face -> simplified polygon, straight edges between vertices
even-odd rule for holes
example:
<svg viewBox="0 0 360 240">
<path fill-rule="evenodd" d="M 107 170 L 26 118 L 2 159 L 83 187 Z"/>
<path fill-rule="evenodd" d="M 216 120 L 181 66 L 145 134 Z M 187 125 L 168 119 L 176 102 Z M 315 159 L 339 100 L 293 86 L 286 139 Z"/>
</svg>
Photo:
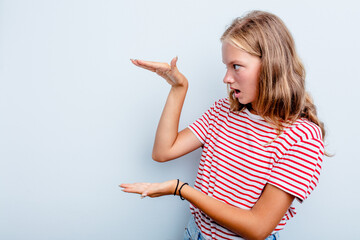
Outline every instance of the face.
<svg viewBox="0 0 360 240">
<path fill-rule="evenodd" d="M 224 83 L 229 85 L 229 88 L 234 91 L 234 97 L 242 104 L 247 104 L 251 103 L 253 106 L 256 101 L 258 96 L 259 75 L 260 73 L 261 62 L 260 58 L 252 55 L 248 53 L 226 41 L 224 41 L 222 45 L 222 58 L 223 62 L 226 66 L 227 70 L 224 79 Z"/>
</svg>

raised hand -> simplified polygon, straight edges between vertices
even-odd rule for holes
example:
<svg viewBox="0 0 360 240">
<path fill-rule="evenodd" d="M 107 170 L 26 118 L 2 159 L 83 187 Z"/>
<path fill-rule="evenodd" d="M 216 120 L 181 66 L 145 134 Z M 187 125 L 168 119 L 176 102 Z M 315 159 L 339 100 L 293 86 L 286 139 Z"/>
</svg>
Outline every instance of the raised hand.
<svg viewBox="0 0 360 240">
<path fill-rule="evenodd" d="M 167 195 L 173 194 L 175 190 L 176 186 L 176 180 L 165 181 L 167 182 L 157 183 L 142 183 L 120 184 L 119 187 L 124 188 L 121 190 L 128 193 L 132 193 L 141 194 L 142 199 L 143 198 L 147 196 L 148 196 L 152 198 Z"/>
<path fill-rule="evenodd" d="M 170 66 L 168 63 L 153 62 L 135 59 L 131 59 L 132 63 L 137 66 L 151 71 L 156 73 L 160 76 L 164 78 L 170 85 L 174 87 L 181 86 L 187 86 L 187 80 L 183 74 L 179 72 L 179 71 L 176 65 L 178 58 L 179 57 L 176 57 L 171 60 Z"/>
<path fill-rule="evenodd" d="M 184 75 L 180 73 L 176 65 L 178 58 L 176 57 L 171 60 L 170 65 L 166 63 L 154 62 L 139 60 L 131 60 L 134 65 L 156 73 L 165 79 L 171 86 L 158 126 L 156 133 L 153 150 L 152 158 L 157 161 L 162 162 L 172 160 L 192 151 L 201 146 L 201 143 L 193 133 L 187 128 L 179 132 L 179 121 L 182 108 L 186 95 L 188 87 L 188 82 Z"/>
</svg>

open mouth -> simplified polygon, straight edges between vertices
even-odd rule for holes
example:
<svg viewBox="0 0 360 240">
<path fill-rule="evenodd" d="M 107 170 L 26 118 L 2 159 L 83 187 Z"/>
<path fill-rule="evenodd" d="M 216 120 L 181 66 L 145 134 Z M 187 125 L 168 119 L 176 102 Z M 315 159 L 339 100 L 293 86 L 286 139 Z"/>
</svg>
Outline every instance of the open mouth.
<svg viewBox="0 0 360 240">
<path fill-rule="evenodd" d="M 237 89 L 232 89 L 233 91 L 233 97 L 235 98 L 239 98 L 240 96 L 241 91 Z"/>
</svg>

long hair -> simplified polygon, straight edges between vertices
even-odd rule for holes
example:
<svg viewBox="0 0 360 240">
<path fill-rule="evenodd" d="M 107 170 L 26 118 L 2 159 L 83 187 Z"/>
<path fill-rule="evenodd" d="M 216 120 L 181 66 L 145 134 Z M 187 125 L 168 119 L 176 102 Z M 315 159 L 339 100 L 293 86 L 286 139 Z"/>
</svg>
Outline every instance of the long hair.
<svg viewBox="0 0 360 240">
<path fill-rule="evenodd" d="M 284 127 L 284 123 L 292 123 L 300 118 L 305 118 L 319 126 L 321 128 L 323 140 L 325 136 L 324 124 L 318 119 L 316 109 L 312 99 L 305 89 L 305 69 L 296 51 L 294 41 L 289 31 L 281 19 L 271 13 L 260 11 L 252 11 L 243 17 L 235 19 L 222 35 L 221 42 L 227 41 L 252 55 L 257 56 L 261 59 L 261 65 L 259 79 L 259 95 L 254 107 L 252 106 L 257 112 L 261 116 L 272 125 L 274 126 L 280 136 Z M 242 105 L 238 100 L 233 97 L 233 90 L 229 91 L 230 107 L 232 111 L 240 111 L 245 108 L 251 108 L 251 105 Z"/>
</svg>

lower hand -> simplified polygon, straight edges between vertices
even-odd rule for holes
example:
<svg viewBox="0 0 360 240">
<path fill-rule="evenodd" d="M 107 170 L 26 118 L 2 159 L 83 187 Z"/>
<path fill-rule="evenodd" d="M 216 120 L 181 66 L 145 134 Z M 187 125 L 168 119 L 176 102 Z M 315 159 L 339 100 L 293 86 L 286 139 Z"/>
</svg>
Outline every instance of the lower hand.
<svg viewBox="0 0 360 240">
<path fill-rule="evenodd" d="M 119 187 L 121 187 L 124 192 L 140 194 L 142 198 L 148 196 L 152 198 L 167 195 L 173 194 L 175 190 L 177 182 L 177 180 L 171 180 L 166 182 L 158 183 L 135 183 L 127 184 L 129 183 L 120 184 Z"/>
</svg>

